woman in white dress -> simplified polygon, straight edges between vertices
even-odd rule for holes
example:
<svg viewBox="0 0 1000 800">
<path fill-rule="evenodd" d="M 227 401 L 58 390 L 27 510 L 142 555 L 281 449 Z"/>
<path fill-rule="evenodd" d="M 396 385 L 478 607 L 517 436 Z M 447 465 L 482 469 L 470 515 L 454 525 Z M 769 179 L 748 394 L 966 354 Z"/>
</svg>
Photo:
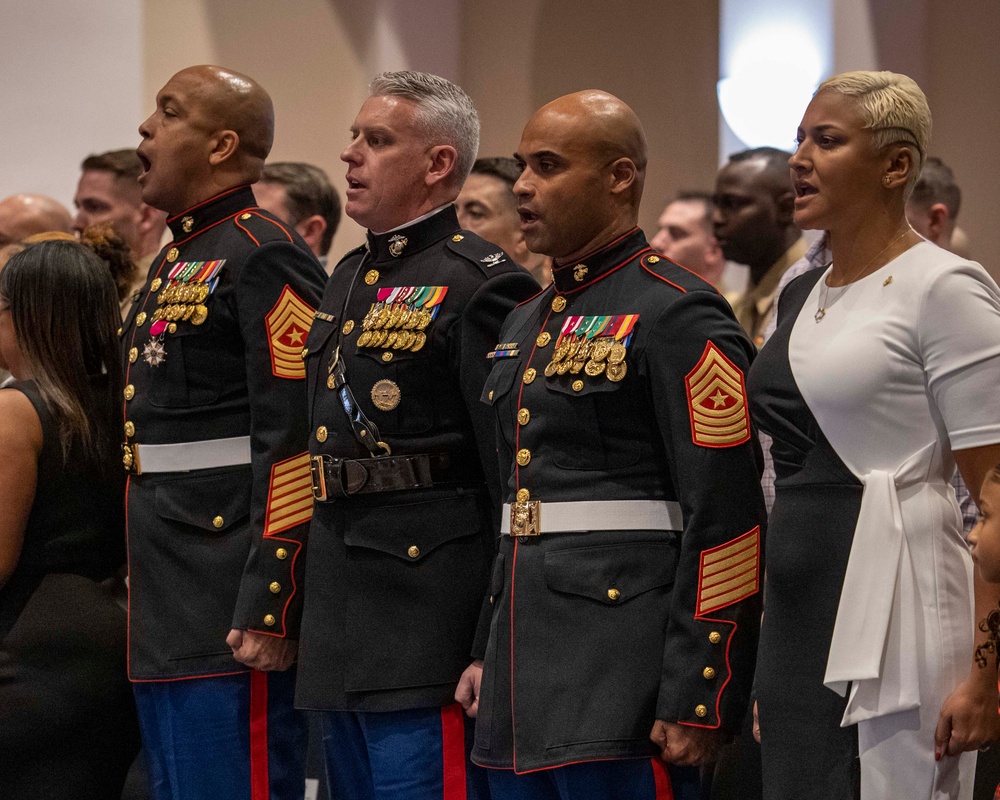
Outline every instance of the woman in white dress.
<svg viewBox="0 0 1000 800">
<path fill-rule="evenodd" d="M 828 230 L 833 264 L 792 281 L 780 299 L 778 329 L 750 371 L 749 388 L 757 425 L 775 439 L 776 499 L 768 531 L 765 606 L 756 683 L 763 762 L 764 796 L 770 800 L 833 799 L 894 800 L 971 798 L 976 749 L 1000 736 L 996 671 L 975 666 L 975 625 L 996 603 L 996 590 L 976 579 L 950 481 L 956 462 L 969 487 L 979 487 L 1000 453 L 1000 290 L 982 268 L 926 242 L 907 225 L 903 207 L 926 155 L 932 121 L 925 97 L 911 78 L 887 72 L 854 72 L 837 76 L 822 84 L 804 114 L 790 164 L 795 191 L 795 221 L 801 228 Z"/>
</svg>

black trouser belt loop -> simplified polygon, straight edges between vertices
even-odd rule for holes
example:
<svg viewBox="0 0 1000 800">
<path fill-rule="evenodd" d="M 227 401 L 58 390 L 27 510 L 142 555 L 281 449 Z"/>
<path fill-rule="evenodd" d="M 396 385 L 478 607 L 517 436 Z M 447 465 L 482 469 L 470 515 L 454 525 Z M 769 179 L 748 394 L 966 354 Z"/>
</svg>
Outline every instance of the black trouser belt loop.
<svg viewBox="0 0 1000 800">
<path fill-rule="evenodd" d="M 450 467 L 450 458 L 448 454 L 416 454 L 365 459 L 341 459 L 326 455 L 315 455 L 311 457 L 312 490 L 316 502 L 327 502 L 360 494 L 428 488 L 437 483 L 452 481 L 456 479 Z"/>
</svg>

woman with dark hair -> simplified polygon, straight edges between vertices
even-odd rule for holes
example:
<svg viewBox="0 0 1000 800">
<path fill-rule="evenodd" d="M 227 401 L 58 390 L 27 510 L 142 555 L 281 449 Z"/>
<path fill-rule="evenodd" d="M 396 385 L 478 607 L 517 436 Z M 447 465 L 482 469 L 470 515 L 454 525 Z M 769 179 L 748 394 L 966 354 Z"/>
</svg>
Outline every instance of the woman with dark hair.
<svg viewBox="0 0 1000 800">
<path fill-rule="evenodd" d="M 107 265 L 81 245 L 63 240 L 31 244 L 12 257 L 0 273 L 0 366 L 9 370 L 17 380 L 0 392 L 0 490 L 4 512 L 0 517 L 0 788 L 4 797 L 87 799 L 119 798 L 124 778 L 139 746 L 132 696 L 125 676 L 126 618 L 109 585 L 124 559 L 123 480 L 118 469 L 116 409 L 120 391 L 117 293 Z"/>
<path fill-rule="evenodd" d="M 851 72 L 822 83 L 804 113 L 790 165 L 795 195 L 794 220 L 801 228 L 827 230 L 833 263 L 792 280 L 780 298 L 778 328 L 751 368 L 748 383 L 752 411 L 759 427 L 772 437 L 777 491 L 768 531 L 765 599 L 756 681 L 765 798 L 769 800 L 842 800 L 860 795 L 865 800 L 966 800 L 972 796 L 976 749 L 1000 735 L 995 675 L 975 664 L 975 609 L 981 619 L 996 603 L 996 590 L 975 579 L 951 480 L 957 463 L 969 487 L 978 487 L 1000 455 L 1000 291 L 982 267 L 925 242 L 907 224 L 903 208 L 927 154 L 932 119 L 924 94 L 910 78 L 889 72 Z"/>
</svg>

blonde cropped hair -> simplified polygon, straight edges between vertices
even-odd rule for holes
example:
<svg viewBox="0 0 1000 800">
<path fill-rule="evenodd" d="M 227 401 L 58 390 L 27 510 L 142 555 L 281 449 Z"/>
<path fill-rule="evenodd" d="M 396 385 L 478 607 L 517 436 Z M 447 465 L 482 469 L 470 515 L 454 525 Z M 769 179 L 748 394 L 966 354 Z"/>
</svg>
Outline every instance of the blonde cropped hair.
<svg viewBox="0 0 1000 800">
<path fill-rule="evenodd" d="M 867 129 L 872 131 L 874 145 L 877 149 L 903 142 L 913 145 L 917 152 L 917 168 L 911 171 L 905 189 L 907 196 L 911 192 L 925 161 L 931 137 L 932 117 L 925 95 L 916 82 L 907 76 L 887 71 L 853 71 L 837 75 L 823 82 L 816 91 L 832 90 L 856 99 Z"/>
</svg>

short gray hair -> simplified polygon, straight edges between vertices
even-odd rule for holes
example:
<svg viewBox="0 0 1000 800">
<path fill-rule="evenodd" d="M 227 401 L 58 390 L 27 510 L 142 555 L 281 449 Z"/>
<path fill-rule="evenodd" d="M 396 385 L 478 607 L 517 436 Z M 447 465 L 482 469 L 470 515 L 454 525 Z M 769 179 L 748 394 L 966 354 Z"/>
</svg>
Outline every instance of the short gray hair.
<svg viewBox="0 0 1000 800">
<path fill-rule="evenodd" d="M 371 96 L 390 96 L 406 98 L 417 104 L 418 123 L 424 130 L 433 144 L 449 144 L 457 150 L 457 158 L 454 173 L 457 185 L 461 186 L 470 173 L 478 151 L 480 130 L 478 115 L 470 98 L 460 87 L 441 77 L 427 73 L 412 71 L 383 72 L 376 76 L 369 87 Z"/>
<path fill-rule="evenodd" d="M 918 85 L 908 76 L 887 71 L 854 71 L 837 75 L 823 82 L 816 91 L 832 90 L 854 98 L 857 102 L 867 129 L 872 132 L 875 148 L 880 149 L 888 145 L 902 142 L 912 144 L 917 150 L 917 168 L 912 170 L 905 189 L 907 196 L 912 191 L 925 161 L 931 137 L 932 117 L 925 95 Z"/>
</svg>

